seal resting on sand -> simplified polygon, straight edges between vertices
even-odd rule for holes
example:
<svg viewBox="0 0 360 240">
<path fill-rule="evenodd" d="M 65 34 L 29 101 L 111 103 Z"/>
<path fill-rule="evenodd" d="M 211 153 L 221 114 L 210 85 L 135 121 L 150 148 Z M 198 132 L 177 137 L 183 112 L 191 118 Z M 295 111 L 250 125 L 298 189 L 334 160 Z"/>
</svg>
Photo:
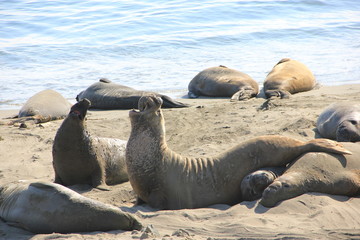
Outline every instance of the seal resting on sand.
<svg viewBox="0 0 360 240">
<path fill-rule="evenodd" d="M 149 96 L 140 98 L 139 105 L 139 111 L 133 109 L 129 114 L 132 128 L 126 149 L 126 163 L 130 182 L 139 199 L 146 202 L 154 208 L 163 209 L 197 208 L 217 204 L 234 204 L 241 201 L 241 181 L 247 174 L 263 167 L 283 166 L 305 152 L 314 151 L 325 151 L 339 153 L 350 153 L 338 143 L 327 139 L 316 139 L 308 142 L 304 142 L 283 136 L 262 136 L 243 142 L 231 149 L 215 157 L 192 158 L 179 155 L 167 147 L 165 132 L 165 124 L 161 108 L 162 98 Z"/>
<path fill-rule="evenodd" d="M 72 104 L 68 101 L 59 93 L 53 90 L 48 89 L 41 91 L 30 97 L 20 110 L 17 116 L 14 117 L 19 118 L 11 123 L 22 122 L 32 120 L 36 123 L 42 123 L 54 120 L 62 119 L 66 117 L 70 109 Z"/>
<path fill-rule="evenodd" d="M 273 167 L 271 168 L 263 168 L 249 174 L 242 180 L 241 185 L 242 199 L 245 201 L 251 201 L 256 200 L 261 198 L 264 189 L 267 187 L 278 177 L 285 171 L 285 167 Z"/>
<path fill-rule="evenodd" d="M 84 91 L 81 92 L 77 95 L 76 100 L 79 101 L 82 99 L 87 98 L 91 103 L 91 108 L 98 109 L 129 109 L 136 108 L 138 101 L 142 96 L 151 95 L 155 95 L 161 97 L 163 100 L 163 108 L 177 108 L 188 107 L 188 105 L 174 100 L 169 97 L 165 95 L 159 94 L 152 92 L 141 91 L 122 85 L 114 83 L 107 79 L 103 78 L 97 82 L 93 84 Z"/>
<path fill-rule="evenodd" d="M 334 103 L 327 107 L 320 115 L 317 121 L 317 129 L 322 137 L 328 138 L 343 142 L 355 142 L 360 141 L 360 104 L 348 103 Z"/>
<path fill-rule="evenodd" d="M 117 184 L 128 180 L 128 177 L 125 164 L 125 155 L 126 141 L 117 139 L 93 137 L 88 133 L 85 121 L 85 117 L 90 104 L 87 99 L 83 99 L 72 107 L 68 115 L 61 125 L 57 132 L 54 140 L 52 153 L 53 157 L 53 165 L 55 172 L 55 182 L 67 186 L 77 184 L 89 184 L 95 187 L 106 189 L 106 184 Z"/>
<path fill-rule="evenodd" d="M 283 98 L 289 98 L 291 94 L 310 90 L 314 88 L 316 84 L 315 78 L 312 72 L 308 68 L 308 67 L 298 61 L 287 58 L 283 58 L 273 68 L 267 76 L 264 82 L 264 91 L 267 98 L 274 97 L 272 96 Z"/>
<path fill-rule="evenodd" d="M 0 217 L 10 225 L 16 226 L 35 233 L 65 233 L 118 230 L 140 230 L 142 226 L 140 222 L 134 217 L 128 213 L 123 212 L 117 207 L 84 197 L 76 192 L 58 184 L 47 182 L 35 182 L 31 183 L 13 183 L 0 186 Z"/>
<path fill-rule="evenodd" d="M 344 147 L 352 152 L 352 155 L 342 155 L 326 153 L 306 153 L 290 164 L 286 171 L 264 190 L 260 203 L 266 207 L 272 207 L 282 200 L 290 199 L 308 192 L 315 192 L 338 195 L 352 196 L 356 196 L 360 195 L 360 143 L 343 143 Z"/>
<path fill-rule="evenodd" d="M 200 95 L 214 97 L 231 97 L 231 100 L 245 100 L 254 97 L 258 94 L 259 90 L 258 83 L 254 80 L 248 75 L 242 72 L 220 65 L 219 67 L 214 67 L 208 68 L 202 71 L 195 76 L 190 82 L 188 86 L 188 96 L 191 98 L 196 98 L 200 96 Z"/>
</svg>

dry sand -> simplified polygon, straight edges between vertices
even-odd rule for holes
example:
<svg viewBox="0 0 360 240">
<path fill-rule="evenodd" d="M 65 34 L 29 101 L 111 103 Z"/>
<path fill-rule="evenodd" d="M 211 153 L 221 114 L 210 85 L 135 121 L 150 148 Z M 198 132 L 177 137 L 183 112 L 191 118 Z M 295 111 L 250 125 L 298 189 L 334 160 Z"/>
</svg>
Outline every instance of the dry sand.
<svg viewBox="0 0 360 240">
<path fill-rule="evenodd" d="M 134 196 L 129 182 L 111 187 L 109 192 L 92 189 L 79 191 L 85 196 L 118 206 L 125 211 L 134 213 L 145 226 L 152 225 L 155 231 L 157 239 L 335 239 L 360 239 L 360 199 L 315 193 L 309 193 L 283 202 L 271 209 L 259 205 L 257 201 L 240 203 L 234 206 L 222 205 L 211 206 L 207 208 L 171 211 L 157 211 L 146 205 L 133 207 Z M 323 109 L 331 103 L 349 101 L 360 102 L 360 84 L 354 85 L 324 86 L 312 91 L 297 94 L 286 100 L 276 100 L 267 105 L 264 98 L 256 98 L 243 102 L 231 102 L 227 99 L 181 99 L 181 101 L 191 104 L 190 108 L 163 110 L 166 123 L 168 146 L 182 155 L 193 156 L 213 155 L 230 148 L 240 142 L 253 137 L 270 134 L 278 134 L 302 140 L 310 140 L 317 137 L 316 130 L 316 120 Z M 22 180 L 41 180 L 54 181 L 51 150 L 54 136 L 63 120 L 58 120 L 25 129 L 4 125 L 0 126 L 0 184 Z M 110 111 L 89 111 L 87 122 L 90 133 L 95 136 L 128 139 L 130 132 L 130 123 L 128 117 L 128 110 L 114 110 Z M 9 239 L 139 239 L 146 236 L 140 231 L 129 232 L 119 231 L 65 234 L 34 234 L 8 225 L 0 220 L 0 238 Z M 11 116 L 18 111 L 0 111 L 0 118 Z M 148 233 L 150 239 L 156 238 Z"/>
</svg>

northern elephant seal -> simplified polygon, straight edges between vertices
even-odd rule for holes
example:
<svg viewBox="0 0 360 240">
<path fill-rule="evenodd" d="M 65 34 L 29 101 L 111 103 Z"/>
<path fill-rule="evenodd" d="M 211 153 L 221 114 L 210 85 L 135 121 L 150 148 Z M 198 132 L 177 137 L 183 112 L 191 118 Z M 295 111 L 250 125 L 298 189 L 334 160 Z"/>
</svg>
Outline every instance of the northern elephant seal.
<svg viewBox="0 0 360 240">
<path fill-rule="evenodd" d="M 124 230 L 141 230 L 141 224 L 135 217 L 128 213 L 123 212 L 117 207 L 84 197 L 76 192 L 58 184 L 47 182 L 34 182 L 30 183 L 13 183 L 0 186 L 0 217 L 11 225 L 23 228 L 34 233 L 67 233 L 97 231 Z"/>
<path fill-rule="evenodd" d="M 66 117 L 71 107 L 71 103 L 67 100 L 59 93 L 51 89 L 47 89 L 39 92 L 32 96 L 27 101 L 22 107 L 16 117 L 19 119 L 12 121 L 13 123 L 18 122 L 22 122 L 30 120 L 34 120 L 36 124 L 37 123 L 41 123 L 46 122 L 53 120 L 62 119 Z"/>
<path fill-rule="evenodd" d="M 90 136 L 87 130 L 85 119 L 86 113 L 91 103 L 86 99 L 84 99 L 72 106 L 70 112 L 63 122 L 58 130 L 54 139 L 52 154 L 53 156 L 53 165 L 55 172 L 55 182 L 67 186 L 77 184 L 89 184 L 95 187 L 106 188 L 105 184 L 117 184 L 128 180 L 125 163 L 125 153 L 126 141 L 118 139 L 94 137 Z"/>
<path fill-rule="evenodd" d="M 122 85 L 114 83 L 107 79 L 103 78 L 97 82 L 88 87 L 86 90 L 79 93 L 76 98 L 77 101 L 86 98 L 91 101 L 91 108 L 100 109 L 129 109 L 136 108 L 138 101 L 142 96 L 151 95 L 155 95 L 161 97 L 163 100 L 163 108 L 177 108 L 188 107 L 188 105 L 174 100 L 169 97 L 165 95 L 159 94 L 152 92 L 141 91 Z"/>
<path fill-rule="evenodd" d="M 308 192 L 316 192 L 330 194 L 352 196 L 356 196 L 360 195 L 360 143 L 343 143 L 344 147 L 352 152 L 352 155 L 342 155 L 326 153 L 307 153 L 300 157 L 287 167 L 286 171 L 264 190 L 260 203 L 266 207 L 272 207 L 282 200 L 290 199 Z"/>
<path fill-rule="evenodd" d="M 264 189 L 267 187 L 278 177 L 285 171 L 285 167 L 274 167 L 270 168 L 263 168 L 256 171 L 247 175 L 247 176 L 242 179 L 241 185 L 242 199 L 245 201 L 251 201 L 262 198 L 261 197 Z"/>
<path fill-rule="evenodd" d="M 283 136 L 267 136 L 259 137 L 243 142 L 231 149 L 215 157 L 192 158 L 179 155 L 167 147 L 165 132 L 165 124 L 161 109 L 162 99 L 157 97 L 142 97 L 139 102 L 139 111 L 133 110 L 129 112 L 132 127 L 126 150 L 126 160 L 130 183 L 138 197 L 153 207 L 161 209 L 173 209 L 205 207 L 214 204 L 234 204 L 241 201 L 241 180 L 249 173 L 263 167 L 283 166 L 303 153 L 311 151 L 324 151 L 340 153 L 350 153 L 338 143 L 325 139 L 316 139 L 308 142 L 304 142 Z"/>
<path fill-rule="evenodd" d="M 264 91 L 267 98 L 274 97 L 272 96 L 283 98 L 289 98 L 291 94 L 310 90 L 314 88 L 316 84 L 315 78 L 313 74 L 309 69 L 309 68 L 302 63 L 288 58 L 284 58 L 279 61 L 268 74 L 264 82 Z"/>
<path fill-rule="evenodd" d="M 355 142 L 360 141 L 360 104 L 350 103 L 333 103 L 324 110 L 320 115 L 317 121 L 317 129 L 322 137 L 332 139 L 343 142 Z"/>
<path fill-rule="evenodd" d="M 231 100 L 245 100 L 254 97 L 258 94 L 259 90 L 258 83 L 254 80 L 248 75 L 244 73 L 221 65 L 222 66 L 208 68 L 202 71 L 195 76 L 190 82 L 188 86 L 188 96 L 191 98 L 196 98 L 200 96 L 200 95 L 214 97 L 231 97 Z"/>
</svg>

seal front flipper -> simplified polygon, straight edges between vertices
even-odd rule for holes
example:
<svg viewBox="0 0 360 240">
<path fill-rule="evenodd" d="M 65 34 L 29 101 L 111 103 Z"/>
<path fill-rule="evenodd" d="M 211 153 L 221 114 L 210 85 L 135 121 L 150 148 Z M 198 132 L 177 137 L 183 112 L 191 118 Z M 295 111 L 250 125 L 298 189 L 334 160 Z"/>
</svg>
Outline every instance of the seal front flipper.
<svg viewBox="0 0 360 240">
<path fill-rule="evenodd" d="M 238 101 L 247 100 L 251 98 L 256 96 L 257 95 L 254 90 L 255 89 L 246 88 L 242 88 L 231 97 L 230 101 Z"/>
</svg>

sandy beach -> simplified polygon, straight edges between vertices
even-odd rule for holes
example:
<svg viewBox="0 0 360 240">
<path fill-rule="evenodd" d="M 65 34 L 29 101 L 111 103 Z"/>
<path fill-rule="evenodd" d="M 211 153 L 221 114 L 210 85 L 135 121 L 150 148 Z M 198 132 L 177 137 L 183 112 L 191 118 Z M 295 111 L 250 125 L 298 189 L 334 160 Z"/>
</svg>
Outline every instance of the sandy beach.
<svg viewBox="0 0 360 240">
<path fill-rule="evenodd" d="M 225 205 L 215 205 L 208 208 L 158 211 L 146 205 L 134 206 L 135 197 L 129 182 L 109 187 L 111 191 L 103 191 L 96 189 L 73 188 L 85 196 L 114 205 L 127 212 L 135 214 L 145 227 L 152 226 L 155 231 L 151 234 L 147 234 L 142 231 L 125 232 L 120 231 L 62 234 L 34 234 L 19 228 L 13 227 L 0 220 L 0 239 L 138 239 L 147 237 L 151 239 L 214 239 L 360 239 L 360 197 L 355 198 L 315 193 L 310 193 L 282 202 L 274 208 L 265 208 L 256 201 L 239 203 L 233 206 Z M 355 85 L 323 86 L 311 91 L 293 95 L 290 99 L 275 99 L 269 102 L 265 99 L 260 97 L 241 102 L 232 102 L 228 99 L 220 98 L 178 99 L 181 101 L 190 104 L 190 108 L 172 109 L 163 109 L 166 127 L 168 146 L 173 150 L 185 156 L 212 156 L 228 149 L 243 141 L 257 136 L 277 134 L 305 141 L 320 137 L 316 131 L 316 120 L 323 109 L 333 102 L 360 102 L 360 83 Z M 25 129 L 14 126 L 0 125 L 0 184 L 22 180 L 41 181 L 54 181 L 51 152 L 54 136 L 63 120 L 58 120 L 38 125 L 30 125 Z M 90 134 L 94 136 L 117 138 L 127 140 L 130 134 L 129 110 L 115 110 L 103 111 L 93 110 L 88 112 L 87 124 Z M 0 120 L 16 114 L 18 110 L 2 110 L 0 114 Z"/>
</svg>

